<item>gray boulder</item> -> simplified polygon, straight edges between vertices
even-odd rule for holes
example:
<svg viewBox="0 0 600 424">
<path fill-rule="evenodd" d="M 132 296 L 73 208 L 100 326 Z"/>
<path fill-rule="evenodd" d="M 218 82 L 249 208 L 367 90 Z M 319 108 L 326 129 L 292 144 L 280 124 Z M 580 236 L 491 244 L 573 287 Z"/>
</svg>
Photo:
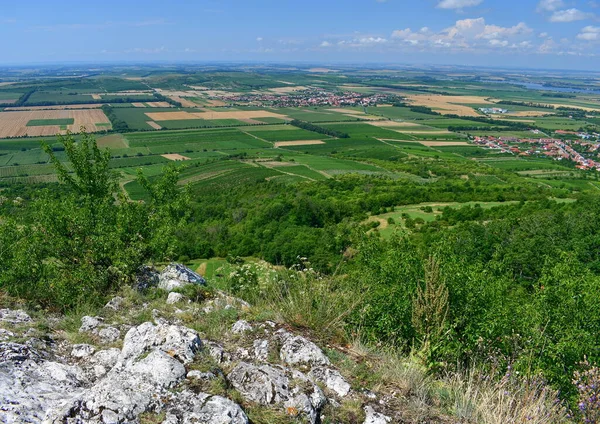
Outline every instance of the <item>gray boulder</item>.
<svg viewBox="0 0 600 424">
<path fill-rule="evenodd" d="M 240 334 L 244 333 L 248 331 L 252 331 L 253 327 L 245 320 L 238 320 L 238 321 L 234 323 L 230 331 L 234 334 Z"/>
<path fill-rule="evenodd" d="M 171 305 L 185 300 L 186 298 L 185 296 L 179 293 L 173 292 L 172 292 L 168 295 L 166 303 Z"/>
<path fill-rule="evenodd" d="M 87 344 L 76 344 L 78 345 L 73 345 L 72 352 L 71 350 L 71 355 L 72 357 L 80 359 L 89 357 L 93 354 L 95 350 L 94 346 Z"/>
<path fill-rule="evenodd" d="M 46 416 L 46 411 L 56 405 L 66 401 L 75 393 L 83 391 L 82 371 L 79 367 L 67 365 L 57 362 L 44 359 L 44 354 L 38 352 L 23 344 L 11 343 L 0 343 L 0 423 L 36 423 L 43 422 Z"/>
<path fill-rule="evenodd" d="M 202 343 L 197 332 L 186 327 L 175 325 L 155 325 L 149 322 L 147 322 L 129 330 L 124 339 L 122 351 L 120 360 L 127 364 L 131 363 L 136 360 L 139 356 L 153 349 L 159 349 L 186 364 L 192 361 L 195 355 L 202 348 Z"/>
<path fill-rule="evenodd" d="M 302 415 L 308 418 L 311 424 L 317 423 L 320 411 L 326 403 L 326 398 L 319 387 L 311 384 L 309 380 L 301 373 L 283 368 L 269 365 L 262 365 L 258 366 L 241 361 L 230 373 L 227 377 L 230 382 L 240 393 L 245 399 L 264 405 L 279 404 L 295 415 Z"/>
<path fill-rule="evenodd" d="M 103 307 L 106 309 L 110 309 L 114 311 L 117 311 L 121 309 L 125 300 L 125 299 L 119 296 L 117 296 L 113 298 Z"/>
<path fill-rule="evenodd" d="M 190 284 L 196 284 L 205 285 L 206 283 L 203 277 L 181 264 L 170 264 L 161 272 L 158 278 L 158 287 L 169 292 L 175 289 L 183 287 Z"/>
<path fill-rule="evenodd" d="M 164 409 L 172 395 L 169 389 L 173 388 L 186 377 L 186 372 L 184 364 L 192 361 L 196 352 L 201 348 L 201 342 L 196 332 L 183 326 L 167 325 L 157 325 L 147 322 L 129 330 L 124 340 L 123 347 L 116 358 L 114 350 L 101 351 L 94 355 L 92 362 L 98 367 L 111 369 L 94 384 L 85 390 L 72 396 L 70 400 L 55 408 L 49 414 L 48 422 L 57 424 L 66 422 L 81 423 L 87 422 L 96 423 L 124 423 L 137 422 L 139 415 L 147 411 L 159 411 Z"/>
<path fill-rule="evenodd" d="M 248 418 L 240 406 L 234 402 L 226 398 L 219 396 L 213 396 L 204 393 L 196 394 L 188 390 L 176 395 L 172 405 L 167 408 L 168 413 L 167 417 L 163 424 L 249 424 Z"/>
<path fill-rule="evenodd" d="M 0 322 L 4 322 L 15 325 L 18 324 L 28 323 L 32 321 L 31 317 L 26 313 L 22 310 L 0 309 Z"/>
<path fill-rule="evenodd" d="M 299 365 L 318 366 L 329 365 L 330 362 L 321 349 L 312 342 L 301 336 L 294 336 L 288 335 L 284 337 L 284 341 L 280 351 L 280 359 L 284 362 L 290 365 Z"/>
<path fill-rule="evenodd" d="M 309 377 L 310 377 L 319 382 L 322 382 L 326 387 L 334 392 L 341 397 L 345 397 L 350 392 L 351 386 L 337 370 L 332 369 L 324 367 L 314 367 L 309 373 Z"/>
<path fill-rule="evenodd" d="M 375 411 L 371 406 L 366 406 L 364 409 L 366 414 L 366 418 L 363 424 L 386 424 L 391 422 L 391 418 Z"/>
</svg>

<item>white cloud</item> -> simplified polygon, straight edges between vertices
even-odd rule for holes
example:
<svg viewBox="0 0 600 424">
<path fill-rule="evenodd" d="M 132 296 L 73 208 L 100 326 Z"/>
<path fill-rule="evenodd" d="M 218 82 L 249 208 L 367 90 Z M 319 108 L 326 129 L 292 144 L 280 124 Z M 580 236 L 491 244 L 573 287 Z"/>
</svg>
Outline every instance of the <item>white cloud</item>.
<svg viewBox="0 0 600 424">
<path fill-rule="evenodd" d="M 472 7 L 481 4 L 483 0 L 441 0 L 436 7 L 444 9 L 461 9 L 467 7 Z"/>
<path fill-rule="evenodd" d="M 323 41 L 320 45 L 320 47 L 329 47 L 333 45 L 331 43 L 327 41 Z"/>
<path fill-rule="evenodd" d="M 593 14 L 583 12 L 575 8 L 563 10 L 558 10 L 553 13 L 550 17 L 550 22 L 564 23 L 565 22 L 571 22 L 588 19 L 588 18 L 593 17 Z"/>
<path fill-rule="evenodd" d="M 600 41 L 600 27 L 590 26 L 585 26 L 577 36 L 578 39 L 588 41 Z"/>
<path fill-rule="evenodd" d="M 523 21 L 511 27 L 505 27 L 487 24 L 484 18 L 477 18 L 458 20 L 453 26 L 436 33 L 427 28 L 423 28 L 418 31 L 414 31 L 409 28 L 397 30 L 392 33 L 392 39 L 407 45 L 418 46 L 432 46 L 436 48 L 449 48 L 462 51 L 471 50 L 483 50 L 491 48 L 511 47 L 516 46 L 522 48 L 527 47 L 522 42 L 534 32 Z"/>
<path fill-rule="evenodd" d="M 539 37 L 542 38 L 546 38 L 550 35 L 546 32 L 543 32 L 539 34 Z"/>
<path fill-rule="evenodd" d="M 540 12 L 552 12 L 562 8 L 566 5 L 565 4 L 563 0 L 541 0 L 538 4 L 537 11 Z"/>
<path fill-rule="evenodd" d="M 256 41 L 259 42 L 263 41 L 263 38 L 262 37 L 258 37 L 257 36 Z"/>
</svg>

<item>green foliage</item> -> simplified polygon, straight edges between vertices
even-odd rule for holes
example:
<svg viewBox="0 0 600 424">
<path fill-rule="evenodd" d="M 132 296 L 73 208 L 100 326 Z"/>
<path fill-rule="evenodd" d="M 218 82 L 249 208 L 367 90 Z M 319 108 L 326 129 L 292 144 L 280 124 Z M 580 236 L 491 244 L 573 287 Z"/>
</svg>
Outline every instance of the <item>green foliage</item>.
<svg viewBox="0 0 600 424">
<path fill-rule="evenodd" d="M 49 145 L 43 145 L 67 190 L 62 192 L 43 191 L 32 200 L 26 214 L 15 220 L 3 220 L 0 229 L 0 240 L 6 241 L 0 253 L 0 288 L 14 295 L 46 307 L 66 310 L 82 303 L 101 303 L 107 294 L 121 285 L 129 283 L 138 267 L 150 260 L 162 260 L 172 258 L 175 250 L 175 233 L 186 217 L 186 197 L 177 187 L 177 170 L 167 168 L 164 175 L 151 184 L 146 181 L 142 181 L 151 193 L 151 201 L 147 203 L 130 203 L 118 189 L 115 176 L 109 166 L 110 154 L 98 148 L 93 137 L 85 133 L 77 144 L 69 134 L 60 138 L 70 162 L 69 169 L 58 160 Z"/>
</svg>

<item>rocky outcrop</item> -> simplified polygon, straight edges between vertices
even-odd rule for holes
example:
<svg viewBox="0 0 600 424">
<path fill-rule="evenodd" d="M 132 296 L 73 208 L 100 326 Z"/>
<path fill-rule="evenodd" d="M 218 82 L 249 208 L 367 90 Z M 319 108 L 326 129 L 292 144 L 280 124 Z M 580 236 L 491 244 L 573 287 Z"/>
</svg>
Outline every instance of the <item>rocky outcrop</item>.
<svg viewBox="0 0 600 424">
<path fill-rule="evenodd" d="M 168 412 L 165 419 L 162 424 L 196 424 L 200 423 L 223 424 L 249 424 L 248 418 L 240 406 L 229 399 L 219 396 L 213 396 L 204 393 L 196 394 L 190 391 L 185 391 L 176 395 L 176 403 L 167 409 Z"/>
<path fill-rule="evenodd" d="M 205 285 L 206 283 L 203 277 L 181 264 L 170 264 L 161 272 L 158 278 L 158 287 L 162 289 L 170 292 L 176 289 L 181 288 L 189 284 L 196 284 Z"/>
<path fill-rule="evenodd" d="M 35 322 L 23 311 L 0 310 L 0 422 L 13 423 L 82 424 L 108 424 L 139 423 L 141 415 L 150 416 L 162 424 L 249 424 L 247 412 L 233 400 L 233 390 L 244 399 L 244 406 L 268 408 L 275 417 L 287 415 L 298 418 L 299 423 L 322 423 L 330 408 L 339 408 L 346 400 L 364 407 L 366 419 L 363 424 L 386 424 L 392 422 L 377 395 L 352 388 L 348 381 L 318 346 L 307 338 L 291 332 L 272 322 L 249 322 L 241 319 L 226 328 L 216 340 L 201 339 L 199 333 L 181 323 L 178 319 L 202 319 L 207 302 L 202 305 L 178 297 L 178 312 L 169 314 L 174 308 L 156 309 L 148 304 L 141 306 L 154 321 L 132 326 L 112 321 L 118 313 L 122 323 L 130 311 L 123 307 L 126 299 L 114 298 L 101 310 L 100 315 L 82 317 L 79 332 L 90 336 L 87 344 L 76 344 L 44 338 L 18 343 L 7 341 L 13 339 L 25 340 Z M 243 310 L 245 301 L 219 294 L 210 305 L 215 308 Z M 212 391 L 216 387 L 224 387 L 217 393 Z M 171 292 L 169 298 L 174 300 L 176 292 Z"/>
<path fill-rule="evenodd" d="M 49 360 L 47 354 L 38 351 L 24 344 L 12 343 L 0 343 L 0 423 L 39 423 L 44 421 L 47 411 L 56 405 L 66 402 L 74 395 L 82 392 L 85 382 L 82 371 L 78 366 L 65 364 L 57 361 L 61 359 Z"/>
<path fill-rule="evenodd" d="M 280 351 L 280 357 L 282 361 L 290 365 L 302 365 L 302 364 L 310 366 L 319 365 L 329 365 L 330 362 L 321 349 L 317 347 L 314 343 L 301 336 L 294 336 L 288 333 L 282 333 L 282 338 L 284 341 Z"/>
<path fill-rule="evenodd" d="M 294 415 L 304 415 L 308 418 L 310 423 L 317 423 L 320 410 L 325 406 L 327 399 L 319 387 L 311 384 L 308 378 L 300 372 L 287 369 L 277 366 L 263 365 L 259 366 L 244 362 L 240 362 L 227 377 L 229 381 L 240 393 L 247 400 L 264 405 L 278 404 L 283 406 Z"/>
</svg>

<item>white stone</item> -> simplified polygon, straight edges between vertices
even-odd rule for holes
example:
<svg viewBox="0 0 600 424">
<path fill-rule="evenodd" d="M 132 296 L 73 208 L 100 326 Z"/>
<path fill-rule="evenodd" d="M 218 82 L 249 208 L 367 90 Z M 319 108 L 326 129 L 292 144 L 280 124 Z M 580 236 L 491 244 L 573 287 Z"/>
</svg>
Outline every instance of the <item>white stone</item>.
<svg viewBox="0 0 600 424">
<path fill-rule="evenodd" d="M 162 289 L 170 292 L 175 289 L 183 287 L 190 284 L 206 284 L 206 283 L 203 277 L 181 264 L 170 264 L 160 273 L 159 278 L 158 287 Z"/>
<path fill-rule="evenodd" d="M 117 296 L 110 300 L 104 307 L 106 309 L 110 309 L 116 311 L 120 310 L 122 307 L 124 302 L 124 298 Z"/>
<path fill-rule="evenodd" d="M 268 340 L 256 340 L 253 342 L 254 352 L 255 358 L 259 361 L 266 362 L 268 358 L 269 354 L 269 344 Z"/>
<path fill-rule="evenodd" d="M 86 332 L 90 332 L 96 329 L 100 326 L 102 322 L 102 318 L 98 317 L 85 316 L 81 318 L 81 322 L 82 324 L 78 331 L 81 333 Z"/>
<path fill-rule="evenodd" d="M 91 345 L 87 344 L 76 344 L 78 345 L 74 345 L 71 352 L 71 356 L 72 356 L 79 359 L 90 357 L 94 352 L 95 351 L 95 347 Z"/>
<path fill-rule="evenodd" d="M 386 424 L 391 422 L 391 418 L 380 413 L 375 412 L 371 406 L 366 406 L 364 409 L 366 414 L 366 418 L 363 424 Z"/>
<path fill-rule="evenodd" d="M 101 342 L 105 344 L 108 344 L 116 342 L 120 337 L 120 332 L 117 328 L 108 326 L 110 327 L 108 327 L 100 329 L 97 333 L 99 337 Z"/>
<path fill-rule="evenodd" d="M 185 296 L 179 293 L 174 292 L 170 292 L 167 298 L 167 299 L 166 303 L 171 305 L 182 301 L 185 299 Z"/>
<path fill-rule="evenodd" d="M 239 320 L 235 323 L 234 323 L 231 329 L 231 332 L 235 334 L 240 334 L 244 333 L 248 331 L 252 331 L 253 327 L 245 320 Z"/>
<path fill-rule="evenodd" d="M 309 376 L 310 377 L 317 381 L 324 383 L 326 387 L 334 392 L 341 397 L 345 397 L 350 392 L 351 386 L 337 370 L 332 369 L 324 367 L 315 367 L 310 371 Z"/>
<path fill-rule="evenodd" d="M 312 342 L 301 336 L 294 336 L 290 337 L 286 337 L 280 351 L 280 359 L 290 365 L 299 365 L 301 364 L 313 366 L 320 365 L 329 365 L 330 362 L 321 349 Z"/>
</svg>

